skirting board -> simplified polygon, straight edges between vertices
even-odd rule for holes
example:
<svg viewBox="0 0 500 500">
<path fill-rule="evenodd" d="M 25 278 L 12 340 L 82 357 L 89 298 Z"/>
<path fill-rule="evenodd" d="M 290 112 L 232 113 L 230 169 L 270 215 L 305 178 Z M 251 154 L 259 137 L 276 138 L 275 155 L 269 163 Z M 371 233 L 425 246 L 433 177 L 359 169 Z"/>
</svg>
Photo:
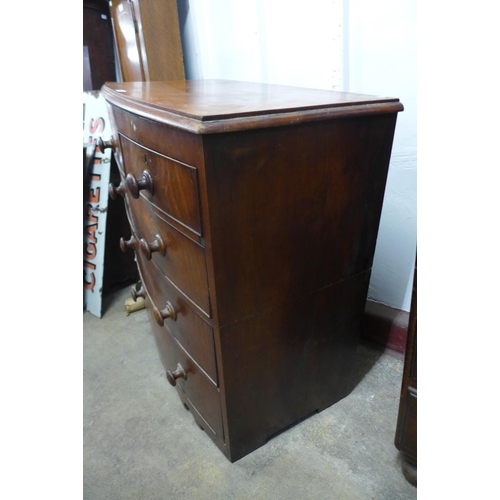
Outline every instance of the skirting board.
<svg viewBox="0 0 500 500">
<path fill-rule="evenodd" d="M 386 305 L 367 300 L 362 327 L 362 337 L 371 340 L 388 348 L 403 353 L 405 352 L 409 317 L 409 312 L 393 308 Z"/>
</svg>

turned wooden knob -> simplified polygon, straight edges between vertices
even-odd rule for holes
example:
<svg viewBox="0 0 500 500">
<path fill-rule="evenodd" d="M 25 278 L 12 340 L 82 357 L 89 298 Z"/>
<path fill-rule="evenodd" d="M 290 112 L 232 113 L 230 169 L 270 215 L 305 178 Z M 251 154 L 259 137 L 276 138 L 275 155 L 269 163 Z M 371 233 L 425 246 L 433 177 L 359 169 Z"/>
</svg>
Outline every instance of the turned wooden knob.
<svg viewBox="0 0 500 500">
<path fill-rule="evenodd" d="M 138 241 L 135 235 L 132 235 L 130 239 L 126 241 L 123 237 L 121 238 L 120 239 L 120 249 L 125 253 L 128 249 L 132 248 L 131 249 L 135 250 Z"/>
<path fill-rule="evenodd" d="M 143 286 L 139 291 L 138 291 L 133 288 L 132 288 L 131 292 L 131 296 L 134 302 L 136 302 L 139 297 L 145 299 L 146 299 L 146 292 Z"/>
<path fill-rule="evenodd" d="M 142 178 L 138 180 L 131 174 L 127 174 L 125 181 L 129 192 L 133 199 L 137 199 L 139 196 L 139 191 L 143 189 L 147 190 L 152 196 L 154 194 L 153 183 L 153 179 L 149 171 L 145 170 L 143 173 Z"/>
<path fill-rule="evenodd" d="M 113 141 L 112 137 L 110 140 L 105 140 L 101 137 L 100 136 L 97 140 L 97 144 L 101 152 L 104 153 L 104 150 L 107 148 L 113 148 Z"/>
<path fill-rule="evenodd" d="M 172 386 L 176 386 L 176 381 L 178 378 L 182 378 L 185 380 L 187 379 L 187 375 L 185 371 L 180 363 L 178 363 L 177 366 L 176 370 L 173 372 L 169 370 L 166 370 L 166 374 L 167 380 Z"/>
<path fill-rule="evenodd" d="M 125 186 L 123 182 L 122 182 L 117 186 L 115 187 L 111 182 L 109 185 L 109 194 L 110 198 L 114 200 L 118 194 L 122 196 L 126 195 L 125 194 Z"/>
<path fill-rule="evenodd" d="M 155 239 L 152 243 L 148 243 L 144 238 L 141 238 L 139 245 L 142 252 L 144 256 L 148 261 L 151 260 L 153 252 L 158 252 L 165 257 L 166 252 L 166 248 L 161 235 L 155 235 Z"/>
<path fill-rule="evenodd" d="M 164 319 L 171 319 L 176 320 L 176 313 L 171 303 L 167 301 L 165 308 L 161 311 L 155 307 L 153 309 L 153 313 L 156 323 L 160 326 L 164 326 Z"/>
</svg>

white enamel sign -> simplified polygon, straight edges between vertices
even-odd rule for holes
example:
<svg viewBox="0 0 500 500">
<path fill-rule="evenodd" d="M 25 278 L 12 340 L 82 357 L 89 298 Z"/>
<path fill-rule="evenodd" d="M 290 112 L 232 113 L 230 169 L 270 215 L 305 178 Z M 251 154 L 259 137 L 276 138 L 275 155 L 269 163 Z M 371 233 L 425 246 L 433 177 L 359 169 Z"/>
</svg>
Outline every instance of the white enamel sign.
<svg viewBox="0 0 500 500">
<path fill-rule="evenodd" d="M 105 239 L 108 202 L 108 188 L 109 182 L 112 150 L 108 148 L 102 153 L 97 146 L 97 140 L 100 136 L 105 140 L 110 140 L 111 133 L 105 99 L 97 92 L 83 92 L 83 144 L 96 144 L 94 159 L 90 172 L 88 184 L 84 190 L 83 200 L 84 204 L 83 215 L 84 219 L 83 250 L 83 287 L 84 309 L 100 318 L 102 314 L 102 293 L 104 270 Z"/>
</svg>

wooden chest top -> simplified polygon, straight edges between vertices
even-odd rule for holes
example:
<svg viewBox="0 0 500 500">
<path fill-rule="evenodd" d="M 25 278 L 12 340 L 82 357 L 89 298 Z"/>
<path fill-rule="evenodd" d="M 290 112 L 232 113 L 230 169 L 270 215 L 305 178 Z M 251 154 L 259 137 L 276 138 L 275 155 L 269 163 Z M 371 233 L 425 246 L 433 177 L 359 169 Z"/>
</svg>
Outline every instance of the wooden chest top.
<svg viewBox="0 0 500 500">
<path fill-rule="evenodd" d="M 288 86 L 220 80 L 108 83 L 103 88 L 103 93 L 108 101 L 128 111 L 196 133 L 215 133 L 300 123 L 338 117 L 364 114 L 398 112 L 404 108 L 397 98 L 381 97 L 342 92 L 299 88 Z"/>
</svg>

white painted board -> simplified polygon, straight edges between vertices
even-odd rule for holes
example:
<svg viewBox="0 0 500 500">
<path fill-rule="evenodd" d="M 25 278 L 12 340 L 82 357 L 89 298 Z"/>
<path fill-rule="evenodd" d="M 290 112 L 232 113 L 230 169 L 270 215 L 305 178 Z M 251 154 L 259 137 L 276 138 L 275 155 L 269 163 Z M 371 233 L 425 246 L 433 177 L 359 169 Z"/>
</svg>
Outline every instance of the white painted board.
<svg viewBox="0 0 500 500">
<path fill-rule="evenodd" d="M 108 198 L 108 184 L 109 186 L 112 149 L 108 148 L 102 153 L 97 146 L 89 178 L 88 186 L 84 188 L 83 203 L 83 299 L 84 309 L 100 318 L 102 314 L 102 293 L 104 273 L 104 263 Z M 111 131 L 107 112 L 106 103 L 100 92 L 83 92 L 83 144 L 95 144 L 100 136 L 105 140 L 109 140 L 111 136 Z"/>
</svg>

